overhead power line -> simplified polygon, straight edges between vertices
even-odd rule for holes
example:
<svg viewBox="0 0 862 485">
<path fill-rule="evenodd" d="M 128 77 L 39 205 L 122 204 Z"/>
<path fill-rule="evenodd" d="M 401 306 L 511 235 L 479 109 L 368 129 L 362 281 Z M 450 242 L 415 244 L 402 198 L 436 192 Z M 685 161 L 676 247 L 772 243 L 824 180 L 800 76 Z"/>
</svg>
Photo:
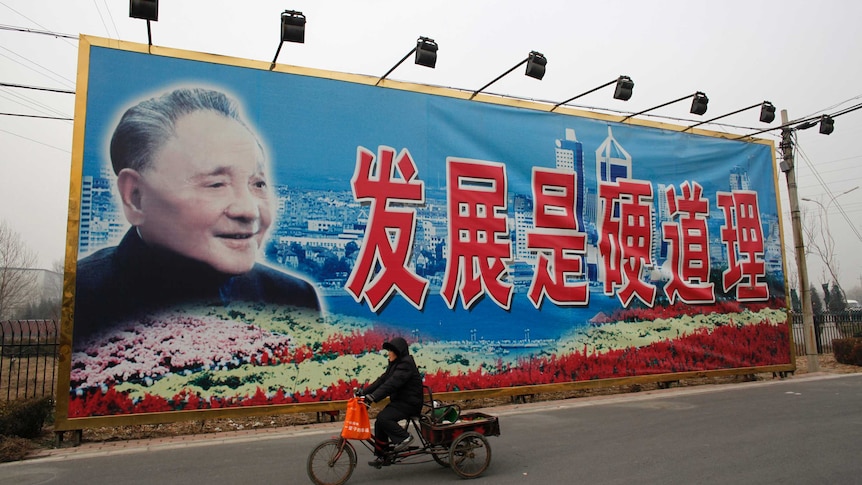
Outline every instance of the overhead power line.
<svg viewBox="0 0 862 485">
<path fill-rule="evenodd" d="M 31 118 L 46 119 L 68 121 L 73 121 L 73 118 L 48 116 L 11 113 L 0 112 L 0 116 L 7 116 L 22 117 Z"/>
<path fill-rule="evenodd" d="M 77 40 L 78 36 L 43 30 L 21 27 L 12 26 L 8 25 L 0 25 L 0 30 L 4 30 L 22 32 L 37 34 L 46 35 L 54 37 L 60 37 L 69 39 L 73 39 Z"/>
<path fill-rule="evenodd" d="M 0 86 L 4 87 L 8 87 L 26 89 L 45 91 L 60 93 L 69 94 L 75 94 L 75 91 L 61 89 L 32 86 L 9 83 L 0 82 Z"/>
<path fill-rule="evenodd" d="M 837 199 L 837 196 L 833 194 L 830 188 L 823 179 L 819 172 L 811 161 L 799 145 L 797 140 L 794 141 L 795 145 L 800 156 L 806 163 L 806 164 L 825 191 L 825 192 L 834 202 L 836 208 L 856 236 L 859 241 L 862 242 L 862 234 L 847 214 L 843 207 Z"/>
</svg>

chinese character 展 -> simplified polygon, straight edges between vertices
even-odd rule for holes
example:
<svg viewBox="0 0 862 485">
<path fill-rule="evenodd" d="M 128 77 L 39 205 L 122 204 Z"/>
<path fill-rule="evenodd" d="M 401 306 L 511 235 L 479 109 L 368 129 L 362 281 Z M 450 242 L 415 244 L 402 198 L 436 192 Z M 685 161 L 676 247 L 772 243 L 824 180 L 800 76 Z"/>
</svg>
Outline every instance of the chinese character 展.
<svg viewBox="0 0 862 485">
<path fill-rule="evenodd" d="M 448 158 L 447 162 L 449 229 L 449 252 L 441 294 L 449 307 L 453 309 L 456 299 L 456 290 L 460 294 L 465 310 L 473 306 L 486 292 L 497 305 L 506 309 L 510 309 L 513 290 L 512 284 L 506 282 L 507 264 L 512 258 L 511 243 L 509 239 L 506 213 L 507 203 L 507 188 L 505 168 L 502 164 L 483 161 Z"/>
</svg>

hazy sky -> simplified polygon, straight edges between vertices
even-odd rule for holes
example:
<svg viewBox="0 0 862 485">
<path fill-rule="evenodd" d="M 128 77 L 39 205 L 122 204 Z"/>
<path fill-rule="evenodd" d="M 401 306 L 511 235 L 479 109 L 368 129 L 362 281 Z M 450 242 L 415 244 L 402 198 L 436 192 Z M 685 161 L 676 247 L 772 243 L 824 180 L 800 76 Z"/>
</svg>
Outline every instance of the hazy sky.
<svg viewBox="0 0 862 485">
<path fill-rule="evenodd" d="M 337 71 L 381 76 L 413 47 L 418 36 L 433 37 L 440 47 L 436 70 L 405 62 L 389 78 L 474 91 L 526 57 L 534 49 L 548 58 L 547 73 L 542 82 L 523 76 L 520 69 L 490 87 L 489 92 L 557 103 L 625 74 L 635 81 L 634 95 L 628 103 L 612 99 L 610 87 L 576 100 L 576 104 L 631 114 L 701 90 L 709 97 L 709 110 L 702 118 L 688 113 L 689 102 L 682 102 L 651 112 L 666 118 L 648 118 L 688 125 L 768 100 L 794 120 L 822 113 L 831 114 L 862 102 L 860 53 L 862 49 L 862 1 L 699 1 L 501 1 L 305 0 L 255 1 L 186 0 L 161 2 L 159 21 L 151 24 L 154 45 L 271 62 L 279 42 L 280 13 L 286 9 L 302 11 L 308 19 L 305 44 L 284 44 L 279 63 Z M 0 115 L 0 215 L 38 254 L 40 267 L 47 268 L 64 257 L 72 134 L 72 121 Z M 817 127 L 798 132 L 797 172 L 800 197 L 820 202 L 801 201 L 804 219 L 819 239 L 829 232 L 834 237 L 841 284 L 847 289 L 862 285 L 862 188 L 862 146 L 862 113 L 862 109 L 836 118 L 834 134 L 819 135 Z M 146 44 L 146 21 L 128 18 L 128 2 L 121 0 L 0 0 L 0 26 L 74 35 L 85 34 Z M 0 82 L 73 91 L 76 83 L 78 40 L 0 29 Z M 74 110 L 74 95 L 0 87 L 0 112 L 72 119 Z M 706 125 L 712 130 L 743 134 L 773 126 L 759 123 L 756 108 L 719 121 L 733 126 Z M 783 195 L 784 237 L 791 285 L 796 286 L 789 204 Z M 808 256 L 811 283 L 830 280 L 818 255 Z M 778 130 L 759 136 L 778 142 Z M 784 176 L 779 175 L 779 187 L 786 193 Z M 825 221 L 821 207 L 829 209 Z"/>
</svg>

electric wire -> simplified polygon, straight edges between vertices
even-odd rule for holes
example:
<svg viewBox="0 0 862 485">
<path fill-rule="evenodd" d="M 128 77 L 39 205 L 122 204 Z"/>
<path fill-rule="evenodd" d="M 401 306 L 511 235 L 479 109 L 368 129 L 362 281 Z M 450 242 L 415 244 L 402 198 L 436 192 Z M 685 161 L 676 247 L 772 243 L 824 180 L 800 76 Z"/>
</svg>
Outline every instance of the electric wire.
<svg viewBox="0 0 862 485">
<path fill-rule="evenodd" d="M 73 121 L 73 118 L 62 117 L 46 116 L 34 115 L 28 114 L 10 113 L 0 112 L 0 116 L 5 116 L 22 117 L 29 118 L 46 119 L 68 121 Z"/>
<path fill-rule="evenodd" d="M 52 74 L 66 82 L 61 82 L 59 83 L 74 87 L 76 83 L 72 80 L 41 65 L 0 45 L 0 49 L 9 52 L 22 59 Z M 46 78 L 51 78 L 51 76 L 37 70 L 22 62 L 0 53 L 0 56 L 4 57 Z M 58 79 L 50 79 L 53 81 L 58 82 Z"/>
<path fill-rule="evenodd" d="M 0 93 L 0 97 L 18 105 L 41 112 L 43 114 L 65 115 L 64 113 L 48 105 L 39 102 L 31 98 L 6 90 L 2 90 Z"/>
<path fill-rule="evenodd" d="M 1 97 L 21 106 L 34 109 L 44 114 L 51 113 L 62 116 L 63 112 L 48 105 L 40 102 L 30 97 L 18 94 L 11 90 L 5 89 L 0 91 L 0 97 Z M 47 88 L 0 82 L 0 87 L 27 89 L 51 92 L 67 94 L 74 94 L 74 91 L 62 90 L 51 88 Z M 12 99 L 11 97 L 17 98 Z"/>
<path fill-rule="evenodd" d="M 806 164 L 825 191 L 844 219 L 850 227 L 860 242 L 862 242 L 862 234 L 859 230 L 853 223 L 847 214 L 840 202 L 826 183 L 814 165 L 807 156 L 802 148 L 798 143 L 798 140 L 794 140 L 794 144 L 798 153 L 800 158 L 804 160 Z"/>
<path fill-rule="evenodd" d="M 63 152 L 65 154 L 71 154 L 70 150 L 57 147 L 34 139 L 0 128 L 0 132 L 3 132 L 13 136 L 27 140 L 37 144 Z"/>
<path fill-rule="evenodd" d="M 104 6 L 112 25 L 113 26 L 116 38 L 119 39 L 120 37 L 119 30 L 118 30 L 112 14 L 110 8 L 108 7 L 107 0 L 102 0 Z"/>
<path fill-rule="evenodd" d="M 98 0 L 93 0 L 94 5 L 101 22 L 106 33 L 106 36 L 110 38 L 111 34 L 106 23 L 98 4 Z"/>
<path fill-rule="evenodd" d="M 834 109 L 835 109 L 842 105 L 857 99 L 862 99 L 862 94 L 860 94 L 843 101 L 839 102 L 831 106 L 824 108 L 813 113 L 806 117 L 814 117 L 819 116 L 820 113 Z"/>
<path fill-rule="evenodd" d="M 4 30 L 11 31 L 28 33 L 45 35 L 50 36 L 57 38 L 70 39 L 74 40 L 78 40 L 78 36 L 76 36 L 69 34 L 54 32 L 47 30 L 42 30 L 15 26 L 0 24 L 0 30 Z M 74 45 L 67 41 L 70 45 Z"/>
<path fill-rule="evenodd" d="M 7 87 L 27 89 L 45 91 L 67 94 L 75 94 L 75 91 L 58 89 L 54 88 L 39 87 L 37 86 L 23 85 L 11 83 L 0 82 L 0 87 Z"/>
</svg>

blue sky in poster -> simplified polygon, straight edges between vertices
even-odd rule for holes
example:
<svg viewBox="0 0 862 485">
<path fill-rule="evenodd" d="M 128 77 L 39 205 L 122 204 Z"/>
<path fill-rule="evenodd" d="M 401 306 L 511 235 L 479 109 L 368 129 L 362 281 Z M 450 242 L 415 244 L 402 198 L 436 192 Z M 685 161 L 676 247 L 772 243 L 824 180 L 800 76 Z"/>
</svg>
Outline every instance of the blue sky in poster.
<svg viewBox="0 0 862 485">
<path fill-rule="evenodd" d="M 95 47 L 91 49 L 85 160 L 87 173 L 98 169 L 97 159 L 107 164 L 107 146 L 112 128 L 125 108 L 144 98 L 184 85 L 203 85 L 227 91 L 240 100 L 269 147 L 277 184 L 295 184 L 302 188 L 349 190 L 358 145 L 376 151 L 378 145 L 409 149 L 429 190 L 445 184 L 445 159 L 450 156 L 506 163 L 510 193 L 529 194 L 530 170 L 532 166 L 553 167 L 555 162 L 555 140 L 564 138 L 565 129 L 573 129 L 584 148 L 584 161 L 587 174 L 595 167 L 595 151 L 608 136 L 608 122 L 589 119 L 337 81 L 200 62 Z M 763 214 L 776 215 L 774 179 L 770 147 L 639 126 L 611 123 L 614 137 L 632 156 L 633 178 L 675 186 L 686 180 L 700 182 L 710 196 L 717 190 L 727 190 L 728 171 L 737 164 L 747 171 L 753 189 L 760 193 L 760 208 Z"/>
</svg>

